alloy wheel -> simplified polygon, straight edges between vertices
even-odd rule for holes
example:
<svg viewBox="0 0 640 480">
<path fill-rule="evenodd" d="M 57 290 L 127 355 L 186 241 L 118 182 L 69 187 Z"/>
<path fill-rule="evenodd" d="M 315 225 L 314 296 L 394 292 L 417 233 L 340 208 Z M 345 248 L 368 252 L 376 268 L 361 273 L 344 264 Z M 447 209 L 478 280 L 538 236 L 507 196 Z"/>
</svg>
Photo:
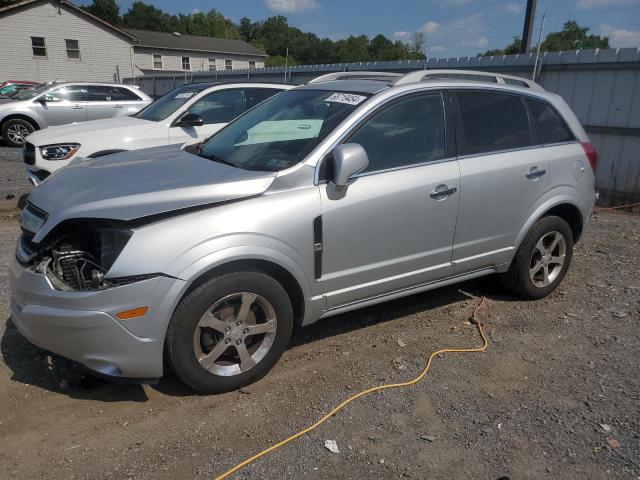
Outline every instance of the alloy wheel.
<svg viewBox="0 0 640 480">
<path fill-rule="evenodd" d="M 213 374 L 223 376 L 231 376 L 243 373 L 257 365 L 268 353 L 275 339 L 277 328 L 277 321 L 274 308 L 264 297 L 251 292 L 239 292 L 224 297 L 209 308 L 201 317 L 194 332 L 194 352 L 197 360 L 203 368 Z"/>
<path fill-rule="evenodd" d="M 566 239 L 559 231 L 553 231 L 546 234 L 539 240 L 534 248 L 530 261 L 529 272 L 529 276 L 531 280 L 536 287 L 545 287 L 554 282 L 561 272 L 566 259 Z"/>
<path fill-rule="evenodd" d="M 22 145 L 25 141 L 26 137 L 31 133 L 27 127 L 21 124 L 13 124 L 7 127 L 7 135 L 10 141 L 16 144 Z"/>
</svg>

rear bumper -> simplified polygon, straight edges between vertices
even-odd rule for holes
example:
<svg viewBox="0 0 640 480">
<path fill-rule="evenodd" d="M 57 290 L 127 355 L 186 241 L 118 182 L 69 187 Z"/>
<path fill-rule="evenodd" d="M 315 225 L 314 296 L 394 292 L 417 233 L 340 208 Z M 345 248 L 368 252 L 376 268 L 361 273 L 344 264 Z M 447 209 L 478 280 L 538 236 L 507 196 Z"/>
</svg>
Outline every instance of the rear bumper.
<svg viewBox="0 0 640 480">
<path fill-rule="evenodd" d="M 151 379 L 161 377 L 163 373 L 163 349 L 165 332 L 173 309 L 172 295 L 177 295 L 184 285 L 182 280 L 164 277 L 158 277 L 107 290 L 81 292 L 77 291 L 67 292 L 55 290 L 45 276 L 24 268 L 14 261 L 10 270 L 11 296 L 11 316 L 18 330 L 35 345 L 78 362 L 99 374 L 114 377 Z M 117 320 L 114 313 L 146 304 L 150 307 L 145 315 L 135 319 L 123 321 Z"/>
</svg>

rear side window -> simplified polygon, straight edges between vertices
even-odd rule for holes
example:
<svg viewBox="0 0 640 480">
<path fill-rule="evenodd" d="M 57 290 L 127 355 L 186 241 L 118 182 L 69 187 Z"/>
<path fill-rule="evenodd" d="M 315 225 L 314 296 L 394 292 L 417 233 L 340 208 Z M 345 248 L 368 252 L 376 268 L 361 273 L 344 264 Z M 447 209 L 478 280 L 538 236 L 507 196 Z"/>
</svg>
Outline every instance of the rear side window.
<svg viewBox="0 0 640 480">
<path fill-rule="evenodd" d="M 388 106 L 364 121 L 363 125 L 349 138 L 348 143 L 359 143 L 365 150 L 369 158 L 369 165 L 364 172 L 372 172 L 444 159 L 445 149 L 445 130 L 443 102 L 440 94 L 427 94 L 407 97 Z"/>
<path fill-rule="evenodd" d="M 544 102 L 527 98 L 526 101 L 536 123 L 541 142 L 544 144 L 549 144 L 573 141 L 574 137 L 564 121 L 553 107 Z"/>
<path fill-rule="evenodd" d="M 459 152 L 464 155 L 485 153 L 524 147 L 531 145 L 531 135 L 527 111 L 519 96 L 490 92 L 472 92 L 456 92 L 460 109 L 463 134 Z"/>
<path fill-rule="evenodd" d="M 114 87 L 108 86 L 110 87 L 106 87 L 111 101 L 139 101 L 142 99 L 132 91 L 126 88 L 122 87 Z"/>
</svg>

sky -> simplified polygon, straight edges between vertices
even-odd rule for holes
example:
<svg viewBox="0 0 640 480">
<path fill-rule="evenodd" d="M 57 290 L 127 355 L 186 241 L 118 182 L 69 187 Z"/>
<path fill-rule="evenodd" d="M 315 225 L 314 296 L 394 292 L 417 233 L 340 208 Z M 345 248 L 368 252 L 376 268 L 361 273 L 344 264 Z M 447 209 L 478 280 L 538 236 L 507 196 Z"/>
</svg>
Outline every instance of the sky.
<svg viewBox="0 0 640 480">
<path fill-rule="evenodd" d="M 274 15 L 285 15 L 292 26 L 335 40 L 352 35 L 366 34 L 371 37 L 381 32 L 389 38 L 409 41 L 415 31 L 422 31 L 425 35 L 425 52 L 428 57 L 444 57 L 473 56 L 488 49 L 501 48 L 510 43 L 513 37 L 521 35 L 526 0 L 208 0 L 162 0 L 146 1 L 172 14 L 206 11 L 214 8 L 237 23 L 244 15 L 255 21 Z M 560 30 L 564 22 L 571 19 L 591 28 L 591 32 L 608 36 L 612 47 L 640 47 L 640 0 L 538 0 L 534 27 L 533 42 L 537 41 L 543 13 L 547 13 L 543 33 Z M 134 0 L 119 0 L 121 13 L 125 12 Z M 80 3 L 91 3 L 87 0 Z"/>
</svg>

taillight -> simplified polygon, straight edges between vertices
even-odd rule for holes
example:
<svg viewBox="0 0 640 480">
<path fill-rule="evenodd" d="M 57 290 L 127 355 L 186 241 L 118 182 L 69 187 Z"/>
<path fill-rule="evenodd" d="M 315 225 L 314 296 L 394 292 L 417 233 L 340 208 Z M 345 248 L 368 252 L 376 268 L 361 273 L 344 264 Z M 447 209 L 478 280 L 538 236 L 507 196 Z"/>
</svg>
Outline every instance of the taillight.
<svg viewBox="0 0 640 480">
<path fill-rule="evenodd" d="M 596 173 L 598 158 L 598 154 L 596 148 L 589 142 L 581 142 L 581 144 L 590 164 L 594 174 Z"/>
</svg>

